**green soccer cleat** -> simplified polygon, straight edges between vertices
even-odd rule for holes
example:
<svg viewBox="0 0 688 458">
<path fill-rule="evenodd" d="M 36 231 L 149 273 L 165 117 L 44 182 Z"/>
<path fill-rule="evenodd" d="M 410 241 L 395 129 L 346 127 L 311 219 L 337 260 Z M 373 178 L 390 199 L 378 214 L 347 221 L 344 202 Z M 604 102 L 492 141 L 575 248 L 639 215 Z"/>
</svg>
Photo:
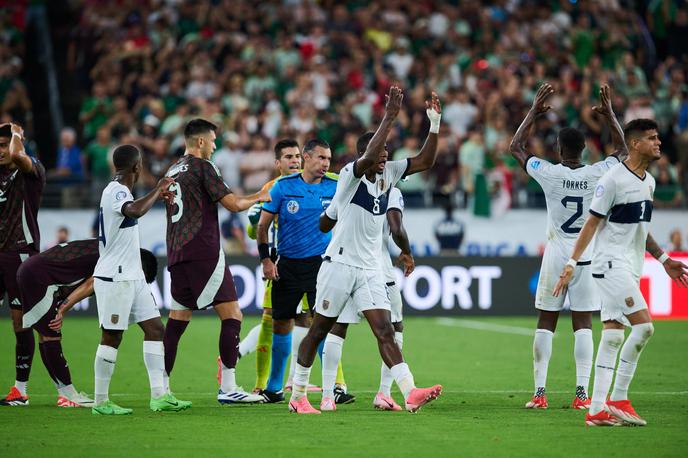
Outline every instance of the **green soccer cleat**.
<svg viewBox="0 0 688 458">
<path fill-rule="evenodd" d="M 150 406 L 151 410 L 156 411 L 172 411 L 176 412 L 192 407 L 192 401 L 186 401 L 178 400 L 175 396 L 170 393 L 168 393 L 159 398 L 152 398 L 150 401 Z"/>
<path fill-rule="evenodd" d="M 108 400 L 100 404 L 92 407 L 92 415 L 125 415 L 132 414 L 133 410 L 129 408 L 124 408 L 116 405 L 113 401 Z"/>
</svg>

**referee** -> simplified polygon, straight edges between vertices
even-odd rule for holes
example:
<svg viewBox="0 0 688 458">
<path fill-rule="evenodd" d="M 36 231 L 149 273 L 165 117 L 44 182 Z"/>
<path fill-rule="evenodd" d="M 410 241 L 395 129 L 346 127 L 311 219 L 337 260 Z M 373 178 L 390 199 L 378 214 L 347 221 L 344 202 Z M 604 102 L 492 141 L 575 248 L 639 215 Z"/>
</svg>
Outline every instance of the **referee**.
<svg viewBox="0 0 688 458">
<path fill-rule="evenodd" d="M 295 318 L 301 311 L 301 299 L 306 294 L 311 311 L 315 302 L 317 276 L 322 259 L 332 235 L 319 230 L 319 217 L 334 197 L 337 181 L 325 175 L 330 167 L 331 153 L 329 143 L 316 139 L 307 142 L 303 149 L 304 166 L 302 172 L 279 178 L 270 191 L 271 202 L 264 203 L 257 229 L 257 241 L 264 277 L 272 281 L 273 338 L 271 371 L 266 389 L 261 393 L 267 402 L 278 402 L 285 399 L 282 391 L 285 369 L 292 346 L 292 333 Z M 276 235 L 278 256 L 276 263 L 271 259 L 268 241 L 268 231 L 277 216 L 279 222 Z"/>
</svg>

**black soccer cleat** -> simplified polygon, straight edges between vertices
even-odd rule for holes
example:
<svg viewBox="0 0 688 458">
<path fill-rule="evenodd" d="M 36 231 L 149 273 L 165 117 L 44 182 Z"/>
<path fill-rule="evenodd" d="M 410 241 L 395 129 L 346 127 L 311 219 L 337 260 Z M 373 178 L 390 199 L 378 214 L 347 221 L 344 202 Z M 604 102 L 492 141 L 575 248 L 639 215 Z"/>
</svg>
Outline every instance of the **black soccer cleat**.
<svg viewBox="0 0 688 458">
<path fill-rule="evenodd" d="M 346 392 L 344 389 L 337 385 L 334 390 L 334 396 L 335 404 L 349 404 L 355 402 L 355 396 Z"/>
<path fill-rule="evenodd" d="M 265 403 L 277 403 L 284 402 L 285 400 L 284 394 L 282 390 L 275 392 L 270 391 L 266 390 L 260 390 L 259 395 L 263 397 Z"/>
</svg>

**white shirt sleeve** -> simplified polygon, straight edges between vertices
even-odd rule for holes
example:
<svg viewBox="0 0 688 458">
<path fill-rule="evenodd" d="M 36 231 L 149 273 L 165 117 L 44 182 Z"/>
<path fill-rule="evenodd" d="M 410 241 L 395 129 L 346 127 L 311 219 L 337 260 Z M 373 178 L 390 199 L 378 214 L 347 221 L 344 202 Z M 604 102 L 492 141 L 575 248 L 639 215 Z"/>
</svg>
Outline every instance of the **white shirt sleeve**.
<svg viewBox="0 0 688 458">
<path fill-rule="evenodd" d="M 325 215 L 332 220 L 337 220 L 337 207 L 335 203 L 335 202 L 334 198 L 328 207 L 327 207 L 325 211 Z"/>
<path fill-rule="evenodd" d="M 113 211 L 117 214 L 123 215 L 122 210 L 124 204 L 129 203 L 134 201 L 134 198 L 130 190 L 124 185 L 120 185 L 114 190 L 112 203 L 112 207 Z"/>
<path fill-rule="evenodd" d="M 615 202 L 616 192 L 616 183 L 610 174 L 605 174 L 600 179 L 595 189 L 594 195 L 590 207 L 590 213 L 599 217 L 606 217 L 613 206 Z"/>
<path fill-rule="evenodd" d="M 591 165 L 603 174 L 607 172 L 610 168 L 620 163 L 619 159 L 615 156 L 611 155 L 602 160 Z"/>
<path fill-rule="evenodd" d="M 361 179 L 356 177 L 354 173 L 354 162 L 346 164 L 339 173 L 339 177 L 337 183 L 336 194 L 349 192 L 351 190 L 356 188 Z"/>
<path fill-rule="evenodd" d="M 527 173 L 539 183 L 543 188 L 549 183 L 551 177 L 551 173 L 552 164 L 548 161 L 544 159 L 534 156 L 530 156 L 527 160 L 525 168 Z"/>
<path fill-rule="evenodd" d="M 390 192 L 387 210 L 388 211 L 392 209 L 396 209 L 403 212 L 404 208 L 404 204 L 403 197 L 401 192 L 397 187 L 393 187 Z"/>
<path fill-rule="evenodd" d="M 389 172 L 390 186 L 395 186 L 398 181 L 404 177 L 410 165 L 410 159 L 402 159 L 404 160 L 388 161 L 385 165 L 385 170 Z"/>
</svg>

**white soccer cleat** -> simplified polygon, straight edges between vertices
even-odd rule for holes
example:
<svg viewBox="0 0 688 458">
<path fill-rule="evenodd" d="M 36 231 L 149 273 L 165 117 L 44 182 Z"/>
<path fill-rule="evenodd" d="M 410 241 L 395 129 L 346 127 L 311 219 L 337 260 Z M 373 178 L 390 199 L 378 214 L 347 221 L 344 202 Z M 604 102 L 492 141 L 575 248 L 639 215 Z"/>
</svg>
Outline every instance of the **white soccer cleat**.
<svg viewBox="0 0 688 458">
<path fill-rule="evenodd" d="M 224 404 L 244 404 L 261 403 L 265 400 L 263 397 L 257 394 L 249 393 L 245 391 L 241 387 L 237 387 L 237 388 L 233 390 L 228 392 L 224 392 L 220 389 L 218 392 L 217 399 L 219 403 Z"/>
<path fill-rule="evenodd" d="M 79 392 L 74 395 L 69 396 L 65 396 L 59 395 L 57 401 L 57 407 L 68 408 L 90 407 L 94 407 L 94 400 L 90 398 L 83 392 Z"/>
</svg>

